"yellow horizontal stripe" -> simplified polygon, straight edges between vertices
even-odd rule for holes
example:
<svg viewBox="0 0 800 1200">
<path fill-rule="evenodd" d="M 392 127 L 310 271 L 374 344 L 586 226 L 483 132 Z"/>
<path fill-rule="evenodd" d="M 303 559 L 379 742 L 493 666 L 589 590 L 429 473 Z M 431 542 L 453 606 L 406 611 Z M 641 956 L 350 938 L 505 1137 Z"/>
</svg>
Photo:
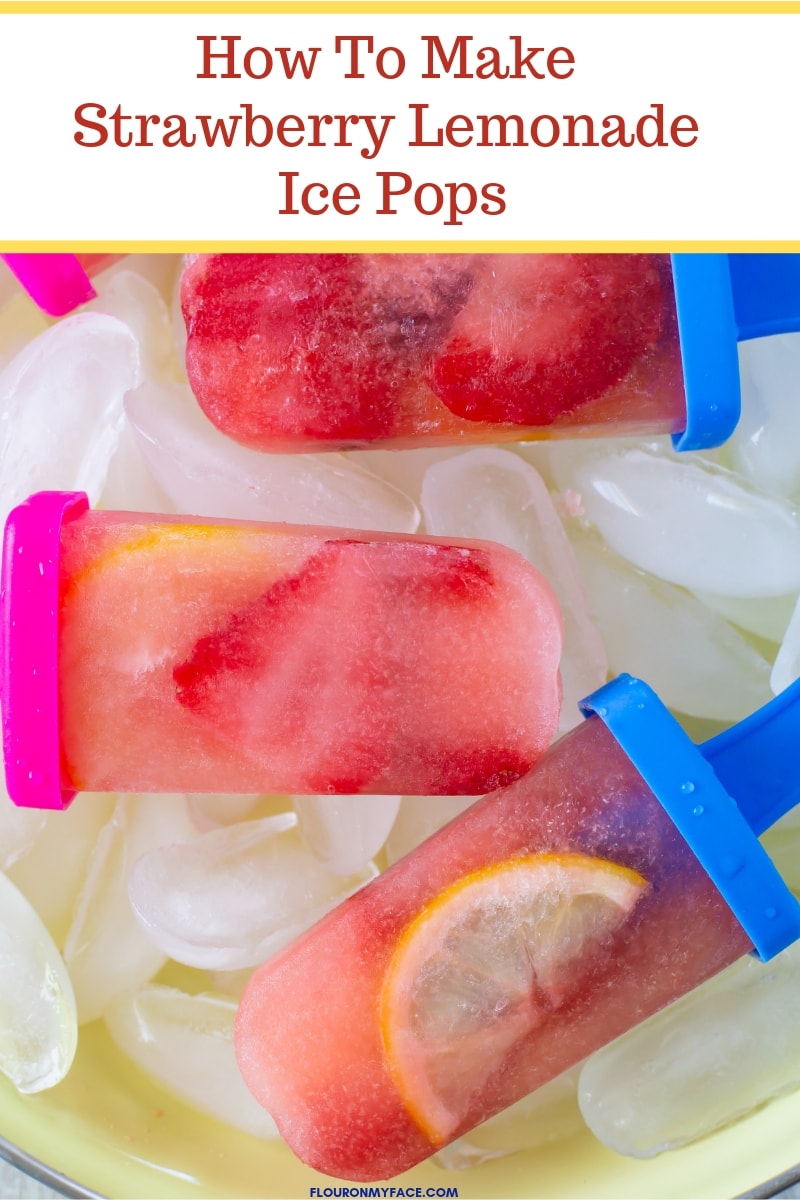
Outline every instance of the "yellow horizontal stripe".
<svg viewBox="0 0 800 1200">
<path fill-rule="evenodd" d="M 247 15 L 301 13 L 432 14 L 477 15 L 576 14 L 702 14 L 732 15 L 800 14 L 800 0 L 595 0 L 435 0 L 330 0 L 187 0 L 186 4 L 177 0 L 27 0 L 0 0 L 0 14 L 187 14 Z"/>
<path fill-rule="evenodd" d="M 460 241 L 414 240 L 224 241 L 185 242 L 181 241 L 0 241 L 0 252 L 7 253 L 201 253 L 288 253 L 325 252 L 348 253 L 479 253 L 630 252 L 665 253 L 731 252 L 736 253 L 777 252 L 800 253 L 800 240 L 607 240 L 562 240 L 526 241 L 468 240 Z"/>
</svg>

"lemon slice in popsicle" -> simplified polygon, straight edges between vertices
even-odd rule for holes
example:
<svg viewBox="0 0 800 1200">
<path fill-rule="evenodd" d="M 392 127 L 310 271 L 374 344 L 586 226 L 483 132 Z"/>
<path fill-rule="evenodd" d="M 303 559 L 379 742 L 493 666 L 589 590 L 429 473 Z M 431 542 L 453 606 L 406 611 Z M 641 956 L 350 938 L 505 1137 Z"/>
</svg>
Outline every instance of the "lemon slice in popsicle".
<svg viewBox="0 0 800 1200">
<path fill-rule="evenodd" d="M 411 1117 L 435 1146 L 447 1141 L 465 1116 L 472 1098 L 498 1066 L 511 1047 L 528 1034 L 561 999 L 562 986 L 568 979 L 571 990 L 580 984 L 582 958 L 588 973 L 594 954 L 625 923 L 648 884 L 634 870 L 582 853 L 546 853 L 502 862 L 463 877 L 439 894 L 404 930 L 392 957 L 382 991 L 380 1018 L 383 1045 L 396 1084 Z"/>
</svg>

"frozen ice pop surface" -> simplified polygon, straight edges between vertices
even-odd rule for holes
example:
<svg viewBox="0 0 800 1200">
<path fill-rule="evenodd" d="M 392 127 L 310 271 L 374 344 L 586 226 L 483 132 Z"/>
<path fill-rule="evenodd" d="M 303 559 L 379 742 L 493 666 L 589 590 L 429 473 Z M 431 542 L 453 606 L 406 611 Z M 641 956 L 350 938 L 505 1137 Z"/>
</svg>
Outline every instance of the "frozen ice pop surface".
<svg viewBox="0 0 800 1200">
<path fill-rule="evenodd" d="M 748 956 L 697 991 L 685 997 L 592 1056 L 581 1071 L 580 1108 L 594 1135 L 618 1153 L 644 1158 L 689 1142 L 733 1121 L 767 1099 L 800 1086 L 797 1015 L 800 1007 L 800 944 L 794 944 L 771 961 L 768 967 Z"/>
<path fill-rule="evenodd" d="M 188 334 L 186 357 L 190 385 L 209 418 L 236 441 L 262 450 L 282 451 L 500 441 L 568 433 L 607 434 L 676 432 L 684 428 L 686 414 L 672 279 L 667 255 L 274 254 L 189 256 L 182 281 L 182 306 Z"/>
<path fill-rule="evenodd" d="M 485 543 L 231 522 L 198 523 L 196 519 L 86 510 L 62 523 L 60 539 L 59 685 L 62 787 L 73 790 L 286 793 L 478 794 L 521 776 L 546 748 L 557 726 L 560 695 L 558 668 L 562 630 L 557 605 L 545 580 L 514 552 Z"/>
<path fill-rule="evenodd" d="M 259 970 L 244 993 L 237 1026 L 237 1053 L 246 1080 L 296 1154 L 314 1168 L 338 1177 L 370 1180 L 397 1175 L 545 1082 L 747 952 L 748 937 L 654 795 L 600 719 L 593 718 L 554 745 L 527 776 L 480 801 Z"/>
</svg>

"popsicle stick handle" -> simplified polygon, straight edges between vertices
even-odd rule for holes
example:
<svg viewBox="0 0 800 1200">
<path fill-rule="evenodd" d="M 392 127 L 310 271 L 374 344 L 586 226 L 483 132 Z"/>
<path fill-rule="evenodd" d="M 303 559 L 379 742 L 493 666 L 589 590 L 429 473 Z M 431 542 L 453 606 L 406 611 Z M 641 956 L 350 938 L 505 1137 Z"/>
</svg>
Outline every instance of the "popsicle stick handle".
<svg viewBox="0 0 800 1200">
<path fill-rule="evenodd" d="M 675 302 L 680 342 L 686 410 L 686 427 L 672 438 L 675 448 L 681 451 L 710 448 L 721 444 L 729 438 L 739 421 L 741 408 L 737 342 L 738 332 L 735 318 L 730 271 L 730 256 L 726 254 L 672 254 L 671 259 Z"/>
<path fill-rule="evenodd" d="M 0 256 L 37 305 L 50 316 L 63 316 L 96 296 L 93 286 L 77 257 L 69 254 L 4 254 Z"/>
<path fill-rule="evenodd" d="M 767 335 L 800 331 L 800 254 L 680 254 L 671 255 L 676 312 L 680 339 L 686 409 L 686 427 L 672 438 L 677 450 L 705 449 L 724 443 L 733 431 L 740 417 L 740 385 L 738 359 L 738 342 Z"/>
<path fill-rule="evenodd" d="M 800 771 L 798 767 L 798 751 L 800 747 L 800 678 L 776 698 L 741 722 L 699 746 L 700 751 L 757 835 L 761 834 L 783 815 L 800 803 Z"/>
<path fill-rule="evenodd" d="M 729 258 L 734 314 L 740 341 L 771 335 L 800 331 L 800 254 L 730 254 Z"/>
</svg>

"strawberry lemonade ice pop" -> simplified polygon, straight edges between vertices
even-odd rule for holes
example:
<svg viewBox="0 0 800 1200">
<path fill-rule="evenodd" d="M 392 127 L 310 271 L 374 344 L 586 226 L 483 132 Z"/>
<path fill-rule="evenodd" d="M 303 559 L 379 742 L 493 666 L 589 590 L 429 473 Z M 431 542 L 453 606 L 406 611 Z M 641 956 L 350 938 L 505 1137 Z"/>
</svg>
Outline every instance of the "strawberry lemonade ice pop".
<svg viewBox="0 0 800 1200">
<path fill-rule="evenodd" d="M 560 616 L 548 585 L 521 557 L 495 544 L 370 534 L 89 510 L 80 493 L 39 493 L 13 512 L 7 526 L 4 553 L 4 732 L 8 791 L 17 803 L 56 808 L 74 791 L 356 793 L 479 793 L 522 775 L 544 750 L 556 729 L 559 706 Z"/>
<path fill-rule="evenodd" d="M 235 1038 L 243 1077 L 301 1160 L 334 1176 L 366 1181 L 395 1176 L 548 1080 L 755 947 L 766 958 L 800 935 L 800 909 L 755 836 L 800 796 L 800 785 L 788 760 L 798 732 L 800 685 L 735 730 L 697 749 L 645 685 L 625 675 L 584 702 L 592 717 L 552 747 L 527 776 L 482 800 L 257 971 L 243 995 Z M 763 760 L 758 786 L 738 808 L 725 788 L 742 784 L 746 757 Z M 763 735 L 777 729 L 781 752 Z"/>
<path fill-rule="evenodd" d="M 195 256 L 189 260 L 182 282 L 182 305 L 188 333 L 187 366 L 191 385 L 208 416 L 235 439 L 264 450 L 302 450 L 383 443 L 397 446 L 519 438 L 538 430 L 614 423 L 615 429 L 677 431 L 684 414 L 674 305 L 667 256 L 619 255 L 418 255 L 273 254 Z"/>
<path fill-rule="evenodd" d="M 403 447 L 564 436 L 672 433 L 681 450 L 719 444 L 730 435 L 740 415 L 737 339 L 800 328 L 800 255 L 506 254 L 270 254 L 189 256 L 182 281 L 182 306 L 187 328 L 187 371 L 195 394 L 209 418 L 236 441 L 266 451 L 303 451 L 381 445 Z"/>
</svg>

